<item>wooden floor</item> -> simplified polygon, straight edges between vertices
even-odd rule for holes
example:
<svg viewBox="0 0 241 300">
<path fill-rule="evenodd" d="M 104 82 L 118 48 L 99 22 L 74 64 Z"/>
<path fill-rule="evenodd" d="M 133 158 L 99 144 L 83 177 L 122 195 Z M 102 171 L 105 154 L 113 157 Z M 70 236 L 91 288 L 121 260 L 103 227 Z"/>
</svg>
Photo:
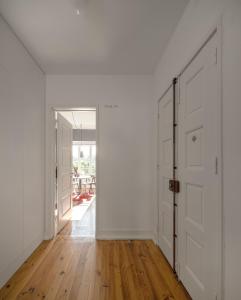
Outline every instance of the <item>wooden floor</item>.
<svg viewBox="0 0 241 300">
<path fill-rule="evenodd" d="M 190 299 L 181 284 L 177 282 L 169 266 L 160 251 L 151 240 L 143 241 L 96 241 L 90 238 L 74 238 L 69 235 L 71 231 L 71 223 L 52 241 L 44 241 L 26 262 L 22 266 L 9 281 L 0 291 L 0 299 L 57 299 L 106 300 L 117 300 L 121 299 L 126 300 L 130 299 L 137 300 L 145 299 L 179 300 Z"/>
</svg>

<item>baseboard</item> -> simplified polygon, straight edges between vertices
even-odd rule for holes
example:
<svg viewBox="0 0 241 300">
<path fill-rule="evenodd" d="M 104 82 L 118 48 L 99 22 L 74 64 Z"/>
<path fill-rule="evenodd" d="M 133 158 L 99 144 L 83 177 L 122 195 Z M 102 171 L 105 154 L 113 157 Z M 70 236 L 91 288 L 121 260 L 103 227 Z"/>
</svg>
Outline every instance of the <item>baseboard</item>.
<svg viewBox="0 0 241 300">
<path fill-rule="evenodd" d="M 43 240 L 45 241 L 52 240 L 54 237 L 55 236 L 49 233 L 45 232 L 43 236 Z"/>
<path fill-rule="evenodd" d="M 157 246 L 158 244 L 158 235 L 156 231 L 154 232 L 153 233 L 153 241 Z"/>
<path fill-rule="evenodd" d="M 24 262 L 33 252 L 40 244 L 43 240 L 43 235 L 42 235 L 38 237 L 27 246 L 24 250 L 20 256 L 19 256 L 8 265 L 4 270 L 0 271 L 0 288 L 1 288 L 21 266 Z"/>
<path fill-rule="evenodd" d="M 116 230 L 114 231 L 104 230 L 102 231 L 98 231 L 96 234 L 96 239 L 99 240 L 152 240 L 154 239 L 153 232 L 151 231 L 142 231 L 122 230 Z"/>
</svg>

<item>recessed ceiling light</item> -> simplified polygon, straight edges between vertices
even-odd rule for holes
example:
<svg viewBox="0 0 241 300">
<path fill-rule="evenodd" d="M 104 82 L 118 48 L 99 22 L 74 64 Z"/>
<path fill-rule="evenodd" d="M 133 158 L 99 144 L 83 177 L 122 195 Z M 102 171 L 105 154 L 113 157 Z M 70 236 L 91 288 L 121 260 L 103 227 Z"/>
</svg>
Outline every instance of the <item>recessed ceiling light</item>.
<svg viewBox="0 0 241 300">
<path fill-rule="evenodd" d="M 85 12 L 87 8 L 89 0 L 71 0 L 74 1 L 75 11 L 75 12 L 79 17 L 79 15 L 83 15 Z"/>
</svg>

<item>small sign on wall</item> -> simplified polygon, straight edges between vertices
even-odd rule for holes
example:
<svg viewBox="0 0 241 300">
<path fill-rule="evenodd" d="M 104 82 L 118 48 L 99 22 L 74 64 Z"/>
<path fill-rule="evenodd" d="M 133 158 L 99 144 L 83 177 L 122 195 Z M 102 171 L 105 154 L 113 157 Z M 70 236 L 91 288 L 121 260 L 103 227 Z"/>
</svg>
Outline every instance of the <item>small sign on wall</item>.
<svg viewBox="0 0 241 300">
<path fill-rule="evenodd" d="M 105 104 L 104 107 L 107 108 L 111 109 L 118 108 L 119 108 L 119 105 L 115 104 L 113 105 L 109 104 Z"/>
</svg>

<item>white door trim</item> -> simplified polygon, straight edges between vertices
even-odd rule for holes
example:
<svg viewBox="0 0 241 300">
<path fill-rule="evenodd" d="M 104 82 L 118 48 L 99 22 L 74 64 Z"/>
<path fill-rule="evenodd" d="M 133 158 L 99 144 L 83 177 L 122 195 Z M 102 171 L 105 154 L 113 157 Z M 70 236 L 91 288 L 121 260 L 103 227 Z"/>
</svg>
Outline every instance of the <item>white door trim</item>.
<svg viewBox="0 0 241 300">
<path fill-rule="evenodd" d="M 224 232 L 223 228 L 224 226 L 223 203 L 223 143 L 222 138 L 223 134 L 222 127 L 223 120 L 222 115 L 222 103 L 223 99 L 222 86 L 222 17 L 219 17 L 218 19 L 201 41 L 199 45 L 193 53 L 180 70 L 181 71 L 172 77 L 178 77 L 178 86 L 179 84 L 179 78 L 184 71 L 210 39 L 216 32 L 217 38 L 217 46 L 218 50 L 217 61 L 218 85 L 218 147 L 217 151 L 218 167 L 218 191 L 220 202 L 217 208 L 218 214 L 220 233 L 218 237 L 219 248 L 218 259 L 221 263 L 218 265 L 219 271 L 219 278 L 217 278 L 217 299 L 222 300 L 224 293 L 224 260 Z M 163 92 L 163 94 L 157 101 L 157 105 L 159 109 L 159 102 L 167 92 L 169 90 L 170 86 Z M 156 176 L 156 180 L 158 184 L 158 182 L 159 172 L 157 167 Z M 158 206 L 159 198 L 158 185 L 157 186 L 157 204 Z M 159 215 L 157 221 L 156 228 L 159 228 Z M 157 131 L 159 137 L 159 128 Z M 158 152 L 158 144 L 157 146 L 157 154 Z M 177 93 L 179 98 L 180 93 Z M 159 124 L 158 119 L 156 124 Z M 157 159 L 157 166 L 158 164 L 158 156 Z M 177 256 L 177 262 L 178 260 L 178 254 Z M 157 210 L 159 211 L 159 206 Z M 157 232 L 158 236 L 160 234 Z"/>
<path fill-rule="evenodd" d="M 87 108 L 92 108 L 96 110 L 96 178 L 97 176 L 96 185 L 96 199 L 99 199 L 96 202 L 96 221 L 95 236 L 98 237 L 99 219 L 99 210 L 100 205 L 99 190 L 99 154 L 99 109 L 98 105 L 84 105 L 56 105 L 54 106 L 50 105 L 46 107 L 45 132 L 46 135 L 45 140 L 45 230 L 44 239 L 47 240 L 52 239 L 56 235 L 55 228 L 55 220 L 54 216 L 55 210 L 55 199 L 56 195 L 55 182 L 56 181 L 55 176 L 56 167 L 55 156 L 56 137 L 55 136 L 55 112 L 63 110 L 79 110 Z"/>
</svg>

